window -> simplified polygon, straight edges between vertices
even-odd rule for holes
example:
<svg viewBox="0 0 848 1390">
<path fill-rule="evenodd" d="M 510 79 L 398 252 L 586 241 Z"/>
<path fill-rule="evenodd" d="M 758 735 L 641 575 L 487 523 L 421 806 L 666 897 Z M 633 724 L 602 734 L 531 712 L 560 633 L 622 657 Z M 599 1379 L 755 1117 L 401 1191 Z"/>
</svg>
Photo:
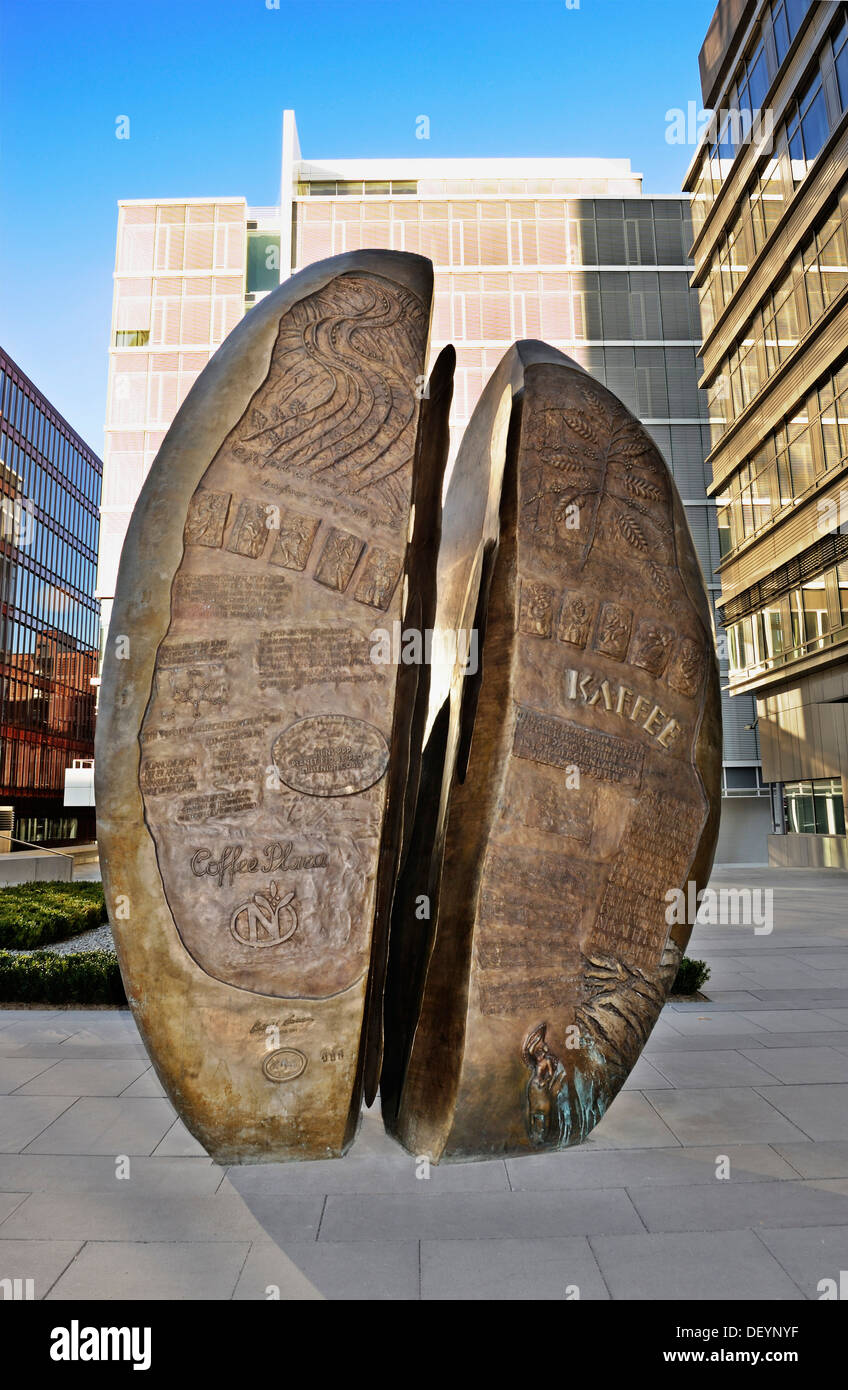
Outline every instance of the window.
<svg viewBox="0 0 848 1390">
<path fill-rule="evenodd" d="M 280 236 L 257 232 L 248 234 L 247 249 L 247 267 L 246 288 L 248 293 L 265 292 L 276 288 L 280 282 Z"/>
<path fill-rule="evenodd" d="M 828 122 L 820 72 L 816 72 L 802 96 L 798 99 L 795 110 L 787 125 L 793 183 L 796 187 L 806 176 L 808 168 L 820 151 L 828 135 Z"/>
<path fill-rule="evenodd" d="M 125 330 L 123 331 L 117 331 L 115 335 L 115 345 L 118 347 L 139 347 L 147 345 L 150 335 L 149 330 Z"/>
<path fill-rule="evenodd" d="M 738 93 L 738 107 L 740 111 L 752 113 L 761 110 L 769 83 L 769 78 L 764 45 L 761 39 L 752 55 L 744 65 L 743 73 L 740 75 Z M 746 122 L 742 120 L 740 134 L 744 135 Z"/>
<path fill-rule="evenodd" d="M 806 657 L 838 642 L 848 641 L 848 562 L 842 562 L 771 602 L 767 607 L 727 625 L 731 682 L 747 679 L 755 669 L 770 668 Z M 726 493 L 720 500 L 725 504 L 719 518 L 719 528 L 729 529 L 732 541 L 736 539 L 744 507 L 738 508 L 733 498 L 728 506 Z M 835 616 L 838 604 L 839 620 L 830 621 L 829 599 Z"/>
<path fill-rule="evenodd" d="M 787 833 L 810 833 L 830 835 L 845 835 L 845 815 L 841 779 L 833 777 L 784 784 L 784 808 Z"/>
<path fill-rule="evenodd" d="M 772 294 L 764 309 L 763 330 L 768 370 L 771 374 L 797 345 L 799 340 L 799 329 L 792 274 L 790 273 Z"/>
<path fill-rule="evenodd" d="M 771 7 L 775 41 L 779 62 L 782 63 L 810 5 L 811 0 L 775 0 Z"/>
<path fill-rule="evenodd" d="M 841 107 L 844 112 L 848 107 L 848 19 L 843 18 L 842 22 L 832 41 L 835 66 Z"/>
<path fill-rule="evenodd" d="M 352 196 L 356 197 L 369 196 L 381 196 L 418 195 L 418 181 L 408 180 L 377 181 L 373 180 L 314 180 L 299 182 L 297 192 L 299 196 L 312 196 L 333 197 Z"/>
<path fill-rule="evenodd" d="M 837 565 L 836 570 L 841 623 L 843 627 L 848 623 L 848 563 L 842 563 Z"/>
</svg>

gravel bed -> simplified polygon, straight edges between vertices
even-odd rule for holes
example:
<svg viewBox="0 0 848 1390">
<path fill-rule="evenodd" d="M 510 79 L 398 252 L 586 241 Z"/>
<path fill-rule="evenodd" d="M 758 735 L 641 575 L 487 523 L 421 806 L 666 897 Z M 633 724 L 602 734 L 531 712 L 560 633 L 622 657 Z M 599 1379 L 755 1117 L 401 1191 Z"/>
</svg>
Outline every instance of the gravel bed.
<svg viewBox="0 0 848 1390">
<path fill-rule="evenodd" d="M 105 923 L 97 927 L 80 933 L 64 940 L 50 943 L 38 948 L 62 955 L 98 949 L 108 950 L 114 953 L 115 949 L 110 925 Z M 31 950 L 14 950 L 13 954 L 32 954 Z"/>
</svg>

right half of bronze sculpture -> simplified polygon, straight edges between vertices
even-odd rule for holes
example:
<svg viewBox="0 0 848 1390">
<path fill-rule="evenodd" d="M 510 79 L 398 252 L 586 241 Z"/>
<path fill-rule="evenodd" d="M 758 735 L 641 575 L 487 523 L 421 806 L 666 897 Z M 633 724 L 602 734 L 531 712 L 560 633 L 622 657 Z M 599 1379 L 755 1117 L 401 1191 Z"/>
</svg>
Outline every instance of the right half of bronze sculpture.
<svg viewBox="0 0 848 1390">
<path fill-rule="evenodd" d="M 479 669 L 434 682 L 416 830 L 396 899 L 387 1009 L 393 1051 L 384 1072 L 383 1107 L 389 1129 L 413 1152 L 454 1159 L 562 1148 L 584 1140 L 623 1084 L 653 1026 L 676 972 L 692 924 L 669 922 L 668 891 L 707 881 L 717 832 L 720 765 L 720 707 L 709 610 L 693 546 L 671 475 L 646 431 L 615 397 L 569 360 L 541 343 L 521 343 L 505 355 L 466 432 L 444 507 L 447 536 L 475 496 L 478 510 L 463 546 L 446 547 L 440 559 L 437 626 L 477 622 L 485 629 Z M 416 921 L 415 904 L 424 893 L 432 906 L 429 921 Z"/>
</svg>

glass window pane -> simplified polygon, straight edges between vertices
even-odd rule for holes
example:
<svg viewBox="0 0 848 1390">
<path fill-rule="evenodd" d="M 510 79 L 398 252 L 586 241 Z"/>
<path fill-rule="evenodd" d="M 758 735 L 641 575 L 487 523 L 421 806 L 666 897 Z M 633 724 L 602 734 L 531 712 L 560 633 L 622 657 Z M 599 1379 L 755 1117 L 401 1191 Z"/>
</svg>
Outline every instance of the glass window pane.
<svg viewBox="0 0 848 1390">
<path fill-rule="evenodd" d="M 779 64 L 784 60 L 789 47 L 790 39 L 784 4 L 780 5 L 773 10 L 773 23 L 775 42 Z"/>
<path fill-rule="evenodd" d="M 801 126 L 802 124 L 805 157 L 809 164 L 816 157 L 826 140 L 828 133 L 828 125 L 825 101 L 820 79 L 817 79 L 818 89 L 813 97 L 802 98 L 800 104 L 802 111 Z M 805 102 L 809 102 L 805 110 Z"/>
</svg>

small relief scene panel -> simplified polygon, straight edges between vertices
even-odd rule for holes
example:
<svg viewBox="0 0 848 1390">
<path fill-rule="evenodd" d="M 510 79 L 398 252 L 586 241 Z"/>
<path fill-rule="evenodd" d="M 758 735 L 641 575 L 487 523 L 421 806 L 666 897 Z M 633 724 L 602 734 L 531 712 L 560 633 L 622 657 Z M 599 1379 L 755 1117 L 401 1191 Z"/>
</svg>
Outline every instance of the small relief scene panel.
<svg viewBox="0 0 848 1390">
<path fill-rule="evenodd" d="M 217 493 L 200 488 L 193 496 L 189 505 L 184 534 L 185 543 L 216 548 L 221 548 L 231 499 L 230 493 Z"/>
</svg>

